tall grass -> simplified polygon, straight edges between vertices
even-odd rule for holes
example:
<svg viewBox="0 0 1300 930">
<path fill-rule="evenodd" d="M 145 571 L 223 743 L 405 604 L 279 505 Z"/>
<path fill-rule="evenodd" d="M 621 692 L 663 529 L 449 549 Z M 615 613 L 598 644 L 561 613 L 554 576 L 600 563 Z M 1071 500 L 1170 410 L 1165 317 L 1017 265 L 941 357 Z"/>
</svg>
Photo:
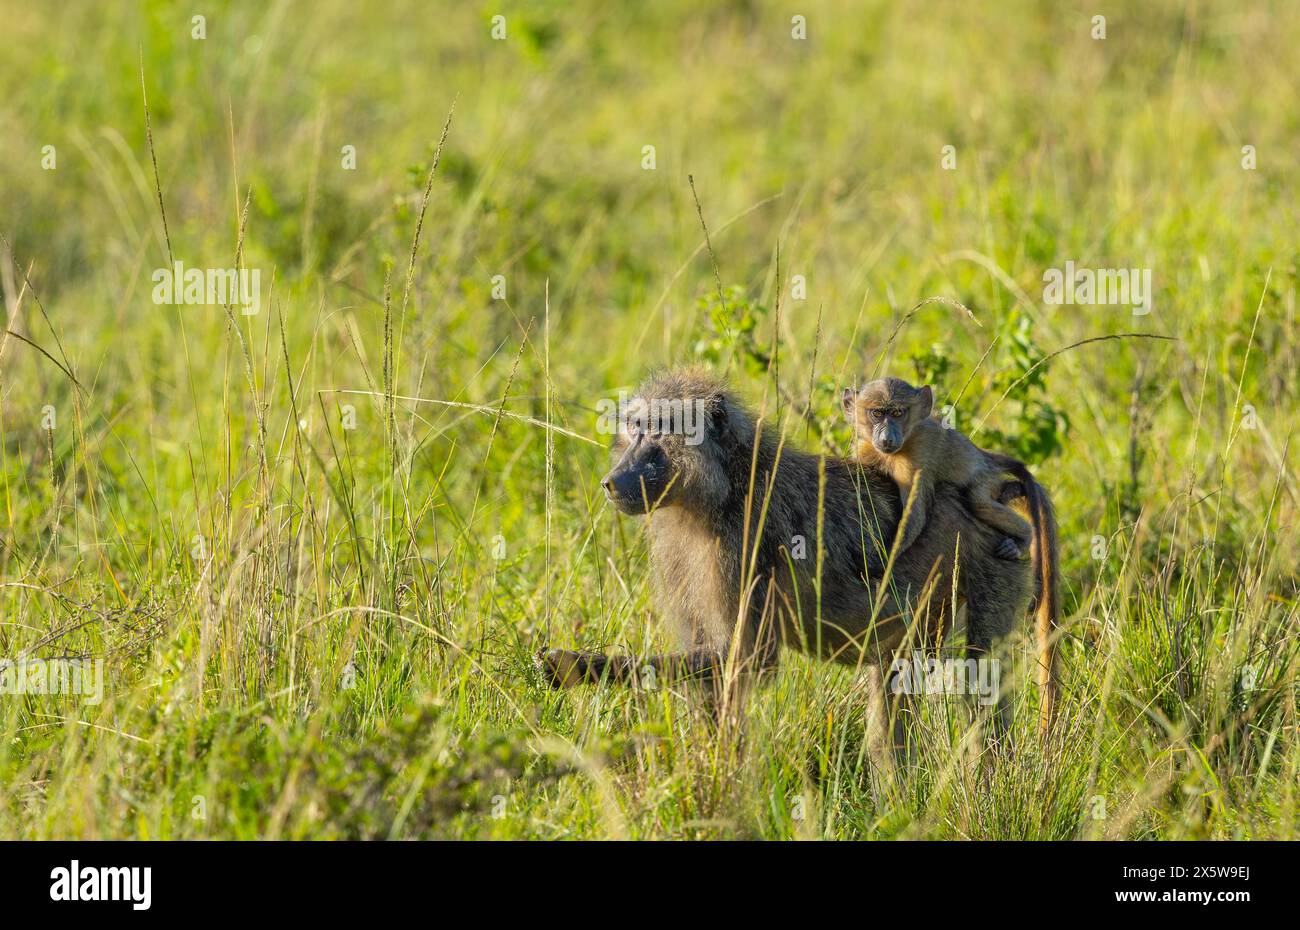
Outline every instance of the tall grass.
<svg viewBox="0 0 1300 930">
<path fill-rule="evenodd" d="M 0 697 L 0 837 L 381 837 L 1288 838 L 1297 836 L 1296 344 L 1295 151 L 1300 120 L 1289 67 L 1300 21 L 1289 5 L 1156 4 L 1111 15 L 1105 41 L 1090 39 L 1090 16 L 1039 3 L 973 10 L 967 4 L 807 4 L 808 40 L 790 39 L 790 13 L 775 4 L 511 7 L 504 41 L 491 40 L 488 10 L 407 3 L 382 11 L 345 3 L 213 6 L 204 40 L 190 39 L 192 10 L 171 2 L 53 11 L 5 1 L 10 64 L 0 75 L 1 280 L 10 335 L 0 349 L 0 657 L 94 656 L 105 661 L 104 702 L 33 693 Z M 710 356 L 754 402 L 780 409 L 787 442 L 837 449 L 831 388 L 867 372 L 945 363 L 939 392 L 958 401 L 959 425 L 1012 441 L 1031 430 L 1034 408 L 995 377 L 1078 341 L 1127 331 L 1175 337 L 1094 342 L 1050 359 L 1035 390 L 1069 425 L 1037 467 L 1061 514 L 1065 587 L 1062 726 L 1053 744 L 1038 741 L 1030 651 L 1014 644 L 1015 726 L 998 760 L 973 738 L 966 701 L 917 701 L 908 756 L 892 774 L 871 762 L 860 678 L 789 653 L 774 679 L 749 697 L 735 739 L 720 739 L 683 693 L 543 689 L 530 658 L 544 643 L 648 652 L 666 645 L 649 589 L 640 525 L 603 507 L 595 403 L 656 365 Z M 1041 273 L 1066 262 L 1152 268 L 1154 310 L 1043 305 Z M 149 274 L 172 256 L 189 266 L 262 268 L 262 309 L 154 305 Z M 710 301 L 736 286 L 758 313 L 751 343 L 711 343 Z M 747 365 L 745 344 L 773 351 L 777 365 Z M 961 303 L 980 323 L 937 303 L 909 311 L 938 293 Z M 956 170 L 941 168 L 942 146 L 956 146 Z"/>
</svg>

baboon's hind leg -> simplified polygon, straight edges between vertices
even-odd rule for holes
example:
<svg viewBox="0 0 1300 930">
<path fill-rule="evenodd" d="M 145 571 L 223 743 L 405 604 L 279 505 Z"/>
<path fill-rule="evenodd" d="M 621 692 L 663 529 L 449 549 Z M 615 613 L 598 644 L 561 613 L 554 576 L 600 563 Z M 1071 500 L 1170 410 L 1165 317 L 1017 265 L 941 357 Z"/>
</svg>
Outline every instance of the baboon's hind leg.
<svg viewBox="0 0 1300 930">
<path fill-rule="evenodd" d="M 905 725 L 889 695 L 886 674 L 879 664 L 870 664 L 863 667 L 862 674 L 865 687 L 866 708 L 865 723 L 868 754 L 885 787 L 891 791 L 897 786 L 897 757 L 905 757 L 906 738 Z"/>
<path fill-rule="evenodd" d="M 982 490 L 972 494 L 971 506 L 976 516 L 980 521 L 1005 535 L 996 548 L 994 554 L 1003 559 L 1019 559 L 1028 549 L 1032 539 L 1032 526 L 1013 509 L 995 499 L 992 494 L 996 489 L 990 489 L 987 494 Z"/>
<path fill-rule="evenodd" d="M 1011 706 L 1000 662 L 999 647 L 1015 630 L 1025 615 L 1029 599 L 1029 575 L 1020 562 L 988 562 L 983 565 L 971 566 L 965 581 L 967 616 L 967 656 L 981 663 L 992 663 L 989 677 L 996 695 L 992 717 L 993 730 L 991 735 L 998 740 L 1009 730 L 1011 721 Z M 986 680 L 981 670 L 979 681 Z"/>
</svg>

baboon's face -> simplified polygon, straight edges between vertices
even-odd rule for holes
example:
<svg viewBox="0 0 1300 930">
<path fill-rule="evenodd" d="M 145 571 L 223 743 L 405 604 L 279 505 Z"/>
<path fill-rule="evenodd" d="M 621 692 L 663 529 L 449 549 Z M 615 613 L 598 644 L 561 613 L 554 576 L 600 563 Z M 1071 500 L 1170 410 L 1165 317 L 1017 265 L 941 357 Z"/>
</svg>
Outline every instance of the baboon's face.
<svg viewBox="0 0 1300 930">
<path fill-rule="evenodd" d="M 843 397 L 844 409 L 854 424 L 857 437 L 867 436 L 878 453 L 889 455 L 899 452 L 916 425 L 931 415 L 933 402 L 932 389 L 928 386 L 918 389 L 898 379 L 890 378 L 871 382 L 858 393 L 846 388 Z"/>
<path fill-rule="evenodd" d="M 650 405 L 643 398 L 636 398 L 629 407 L 621 431 L 613 443 L 612 454 L 615 463 L 600 482 L 609 501 L 623 513 L 642 514 L 671 503 L 678 475 L 671 461 L 676 427 L 670 416 L 651 415 Z"/>
<path fill-rule="evenodd" d="M 645 514 L 654 509 L 690 502 L 696 505 L 712 506 L 726 497 L 728 487 L 717 444 L 719 430 L 725 419 L 720 398 L 666 398 L 656 396 L 635 398 L 629 406 L 622 429 L 612 446 L 613 466 L 601 481 L 607 497 L 622 513 Z"/>
</svg>

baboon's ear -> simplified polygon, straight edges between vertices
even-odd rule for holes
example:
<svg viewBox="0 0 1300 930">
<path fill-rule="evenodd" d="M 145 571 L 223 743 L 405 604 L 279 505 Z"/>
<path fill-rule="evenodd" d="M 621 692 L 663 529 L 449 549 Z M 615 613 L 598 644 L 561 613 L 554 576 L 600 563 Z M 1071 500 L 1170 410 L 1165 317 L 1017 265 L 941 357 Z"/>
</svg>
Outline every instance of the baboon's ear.
<svg viewBox="0 0 1300 930">
<path fill-rule="evenodd" d="M 705 409 L 709 419 L 709 424 L 715 435 L 720 436 L 726 432 L 728 424 L 728 414 L 725 397 L 720 393 L 709 396 L 705 401 Z"/>
<path fill-rule="evenodd" d="M 851 414 L 853 413 L 857 395 L 854 389 L 846 387 L 842 389 L 841 398 L 841 406 L 845 413 Z"/>
<path fill-rule="evenodd" d="M 931 414 L 933 409 L 933 392 L 931 386 L 927 385 L 919 390 L 917 397 L 917 419 L 919 420 L 928 418 Z"/>
</svg>

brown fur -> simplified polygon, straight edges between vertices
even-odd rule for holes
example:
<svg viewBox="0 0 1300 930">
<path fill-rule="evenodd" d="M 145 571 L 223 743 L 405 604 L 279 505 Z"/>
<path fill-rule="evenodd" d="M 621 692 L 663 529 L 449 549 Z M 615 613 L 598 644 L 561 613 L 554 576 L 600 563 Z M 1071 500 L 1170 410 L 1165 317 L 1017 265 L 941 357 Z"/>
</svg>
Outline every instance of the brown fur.
<svg viewBox="0 0 1300 930">
<path fill-rule="evenodd" d="M 780 644 L 850 665 L 885 665 L 902 645 L 938 645 L 947 630 L 954 599 L 952 568 L 958 566 L 955 600 L 968 605 L 968 645 L 973 654 L 986 653 L 1017 624 L 1031 597 L 1027 565 L 993 556 L 1002 537 L 972 516 L 960 488 L 941 482 L 935 485 L 929 517 L 904 558 L 895 558 L 883 592 L 887 541 L 894 537 L 902 507 L 894 483 L 883 471 L 851 460 L 816 456 L 779 443 L 773 427 L 760 421 L 716 379 L 698 370 L 675 370 L 650 377 L 637 394 L 641 400 L 676 399 L 699 405 L 708 415 L 702 443 L 691 445 L 682 434 L 633 430 L 619 435 L 612 452 L 617 463 L 603 482 L 620 511 L 647 514 L 651 567 L 659 608 L 675 622 L 688 652 L 642 659 L 551 649 L 538 662 L 550 683 L 561 686 L 602 679 L 631 682 L 649 665 L 659 679 L 691 677 L 717 681 L 725 667 L 740 674 L 774 666 Z M 792 557 L 802 536 L 805 558 Z"/>
</svg>

